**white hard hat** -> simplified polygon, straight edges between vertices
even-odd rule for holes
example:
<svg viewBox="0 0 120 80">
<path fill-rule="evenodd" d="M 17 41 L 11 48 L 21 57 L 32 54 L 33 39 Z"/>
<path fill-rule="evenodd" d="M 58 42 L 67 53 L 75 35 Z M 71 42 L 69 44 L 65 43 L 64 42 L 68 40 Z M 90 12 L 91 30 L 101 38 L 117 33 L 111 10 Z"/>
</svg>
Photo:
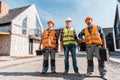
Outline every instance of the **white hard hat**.
<svg viewBox="0 0 120 80">
<path fill-rule="evenodd" d="M 71 23 L 72 19 L 70 17 L 66 17 L 68 18 L 64 21 L 70 21 Z"/>
</svg>

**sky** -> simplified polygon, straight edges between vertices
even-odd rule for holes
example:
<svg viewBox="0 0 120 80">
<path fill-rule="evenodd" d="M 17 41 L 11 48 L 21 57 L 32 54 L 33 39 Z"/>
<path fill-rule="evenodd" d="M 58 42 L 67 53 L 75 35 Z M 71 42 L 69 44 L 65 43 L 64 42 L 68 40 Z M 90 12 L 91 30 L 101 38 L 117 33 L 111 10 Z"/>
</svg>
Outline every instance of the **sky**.
<svg viewBox="0 0 120 80">
<path fill-rule="evenodd" d="M 109 27 L 113 27 L 114 23 L 115 13 L 117 2 L 117 0 L 0 0 L 8 4 L 10 9 L 24 6 L 29 5 L 35 4 L 36 7 L 39 14 L 39 16 L 43 26 L 43 28 L 47 28 L 47 21 L 49 20 L 53 20 L 55 23 L 55 29 L 62 28 L 65 26 L 65 20 L 67 17 L 71 17 L 72 19 L 72 28 L 73 26 L 78 34 L 84 27 L 86 27 L 85 21 L 84 21 L 86 16 L 91 16 L 93 19 L 93 23 L 98 25 L 102 27 L 103 28 Z"/>
</svg>

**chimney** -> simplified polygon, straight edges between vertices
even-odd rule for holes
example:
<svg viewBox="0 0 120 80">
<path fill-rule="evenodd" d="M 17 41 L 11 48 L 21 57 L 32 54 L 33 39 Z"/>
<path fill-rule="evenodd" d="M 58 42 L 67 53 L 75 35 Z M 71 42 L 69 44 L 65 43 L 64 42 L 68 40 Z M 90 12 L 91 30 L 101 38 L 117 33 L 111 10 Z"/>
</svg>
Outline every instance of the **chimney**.
<svg viewBox="0 0 120 80">
<path fill-rule="evenodd" d="M 9 11 L 9 7 L 8 4 L 4 3 L 5 2 L 0 1 L 0 17 L 2 17 L 6 15 L 6 13 L 7 15 Z"/>
</svg>

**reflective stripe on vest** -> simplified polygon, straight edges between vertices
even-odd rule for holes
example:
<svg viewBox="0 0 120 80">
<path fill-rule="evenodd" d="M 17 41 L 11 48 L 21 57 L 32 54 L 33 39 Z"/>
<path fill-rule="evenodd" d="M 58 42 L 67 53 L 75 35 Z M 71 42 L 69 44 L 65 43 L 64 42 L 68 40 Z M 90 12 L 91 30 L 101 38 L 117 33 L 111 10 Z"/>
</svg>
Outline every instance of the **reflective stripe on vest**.
<svg viewBox="0 0 120 80">
<path fill-rule="evenodd" d="M 56 48 L 56 39 L 55 32 L 56 34 L 55 30 L 51 30 L 49 35 L 49 37 L 47 33 L 49 32 L 46 30 L 45 29 L 43 33 L 42 44 L 45 49 L 45 47 L 49 47 Z"/>
<path fill-rule="evenodd" d="M 74 32 L 74 28 L 70 28 L 69 33 L 66 27 L 65 29 L 64 27 L 63 31 L 64 35 L 63 33 L 63 45 L 74 44 L 75 44 Z"/>
<path fill-rule="evenodd" d="M 100 34 L 98 31 L 98 26 L 96 25 L 97 26 L 93 26 L 91 33 L 89 33 L 88 28 L 87 26 L 84 30 L 85 36 L 86 41 L 87 40 L 86 44 L 102 44 L 102 43 L 101 39 Z"/>
</svg>

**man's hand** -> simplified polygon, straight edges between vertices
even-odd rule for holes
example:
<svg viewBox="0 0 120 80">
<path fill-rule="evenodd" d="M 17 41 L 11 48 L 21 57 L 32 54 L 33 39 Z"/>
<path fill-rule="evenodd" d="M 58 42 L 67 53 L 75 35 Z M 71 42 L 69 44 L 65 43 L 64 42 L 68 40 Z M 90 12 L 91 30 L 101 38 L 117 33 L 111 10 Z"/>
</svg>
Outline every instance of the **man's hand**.
<svg viewBox="0 0 120 80">
<path fill-rule="evenodd" d="M 41 51 L 42 40 L 43 39 L 40 40 L 39 48 Z"/>
<path fill-rule="evenodd" d="M 106 45 L 103 45 L 103 48 L 107 48 Z"/>
<path fill-rule="evenodd" d="M 41 50 L 41 47 L 39 47 L 39 50 Z"/>
<path fill-rule="evenodd" d="M 79 44 L 75 45 L 78 47 L 79 47 Z"/>
<path fill-rule="evenodd" d="M 39 50 L 41 50 L 42 46 L 41 48 L 41 43 L 39 46 Z"/>
<path fill-rule="evenodd" d="M 107 48 L 106 43 L 106 39 L 104 38 L 102 39 L 103 47 L 103 48 Z"/>
<path fill-rule="evenodd" d="M 80 39 L 81 42 L 85 42 L 90 41 L 85 39 Z"/>
<path fill-rule="evenodd" d="M 60 45 L 62 50 L 63 48 L 63 44 L 61 40 Z"/>
</svg>

